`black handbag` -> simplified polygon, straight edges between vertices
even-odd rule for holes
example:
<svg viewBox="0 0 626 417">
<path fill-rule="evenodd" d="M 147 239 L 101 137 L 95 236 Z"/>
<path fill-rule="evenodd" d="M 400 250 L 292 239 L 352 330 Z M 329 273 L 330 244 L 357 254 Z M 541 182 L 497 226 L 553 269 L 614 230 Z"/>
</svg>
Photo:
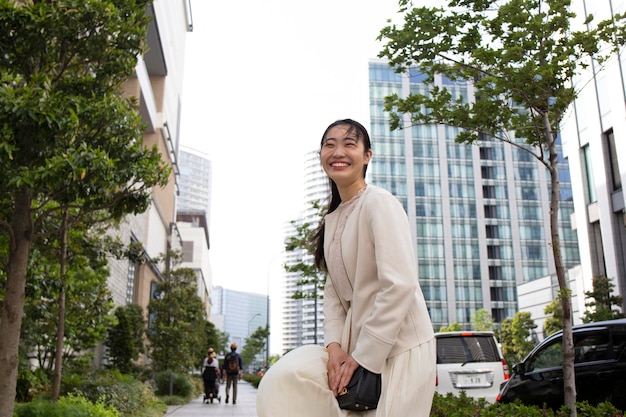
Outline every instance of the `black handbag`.
<svg viewBox="0 0 626 417">
<path fill-rule="evenodd" d="M 349 410 L 362 411 L 376 409 L 378 404 L 381 391 L 381 375 L 373 373 L 364 368 L 360 365 L 355 371 L 346 387 L 338 394 L 337 398 L 340 408 Z"/>
</svg>

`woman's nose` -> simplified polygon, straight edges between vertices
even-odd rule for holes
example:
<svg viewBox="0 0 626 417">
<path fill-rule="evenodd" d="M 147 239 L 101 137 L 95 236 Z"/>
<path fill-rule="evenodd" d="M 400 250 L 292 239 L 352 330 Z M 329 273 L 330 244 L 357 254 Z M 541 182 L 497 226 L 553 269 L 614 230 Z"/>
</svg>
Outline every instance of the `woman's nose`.
<svg viewBox="0 0 626 417">
<path fill-rule="evenodd" d="M 342 156 L 345 154 L 345 150 L 344 146 L 341 145 L 337 145 L 333 150 L 333 156 Z"/>
</svg>

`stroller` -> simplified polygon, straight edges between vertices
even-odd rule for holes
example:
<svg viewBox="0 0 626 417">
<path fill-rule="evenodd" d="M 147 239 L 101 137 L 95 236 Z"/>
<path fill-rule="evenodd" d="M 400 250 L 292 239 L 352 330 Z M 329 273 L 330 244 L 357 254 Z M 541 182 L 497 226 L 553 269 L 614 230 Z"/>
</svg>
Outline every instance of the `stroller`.
<svg viewBox="0 0 626 417">
<path fill-rule="evenodd" d="M 206 366 L 203 374 L 203 378 L 205 393 L 203 403 L 207 403 L 208 402 L 213 403 L 214 399 L 217 399 L 221 404 L 221 397 L 219 393 L 219 389 L 220 383 L 219 379 L 220 371 L 218 367 Z"/>
</svg>

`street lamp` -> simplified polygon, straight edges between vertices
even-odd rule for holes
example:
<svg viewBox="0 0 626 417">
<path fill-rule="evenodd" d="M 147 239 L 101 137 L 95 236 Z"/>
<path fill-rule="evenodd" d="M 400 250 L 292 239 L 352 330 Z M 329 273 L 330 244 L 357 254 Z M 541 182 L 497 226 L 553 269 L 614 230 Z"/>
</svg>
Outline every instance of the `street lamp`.
<svg viewBox="0 0 626 417">
<path fill-rule="evenodd" d="M 253 319 L 258 316 L 262 316 L 261 315 L 260 313 L 255 313 L 248 321 L 248 337 L 250 336 L 251 332 L 250 326 Z"/>
</svg>

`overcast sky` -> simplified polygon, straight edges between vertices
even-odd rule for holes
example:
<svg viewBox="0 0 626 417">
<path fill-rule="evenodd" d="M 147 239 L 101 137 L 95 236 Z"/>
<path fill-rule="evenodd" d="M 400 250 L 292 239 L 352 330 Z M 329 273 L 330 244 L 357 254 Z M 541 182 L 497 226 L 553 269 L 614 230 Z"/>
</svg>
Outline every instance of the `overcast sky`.
<svg viewBox="0 0 626 417">
<path fill-rule="evenodd" d="M 286 0 L 254 0 L 226 1 L 192 0 L 193 32 L 187 34 L 181 139 L 181 144 L 208 153 L 213 163 L 212 199 L 210 226 L 210 256 L 214 284 L 233 290 L 267 294 L 269 276 L 273 319 L 278 319 L 281 290 L 280 281 L 284 224 L 297 217 L 302 207 L 303 159 L 306 152 L 316 149 L 325 127 L 336 119 L 351 117 L 369 126 L 368 60 L 376 58 L 381 45 L 375 40 L 388 18 L 397 19 L 397 0 L 320 0 L 313 2 Z M 275 330 L 280 324 L 273 321 L 272 326 Z M 272 353 L 277 343 L 272 339 Z"/>
</svg>

